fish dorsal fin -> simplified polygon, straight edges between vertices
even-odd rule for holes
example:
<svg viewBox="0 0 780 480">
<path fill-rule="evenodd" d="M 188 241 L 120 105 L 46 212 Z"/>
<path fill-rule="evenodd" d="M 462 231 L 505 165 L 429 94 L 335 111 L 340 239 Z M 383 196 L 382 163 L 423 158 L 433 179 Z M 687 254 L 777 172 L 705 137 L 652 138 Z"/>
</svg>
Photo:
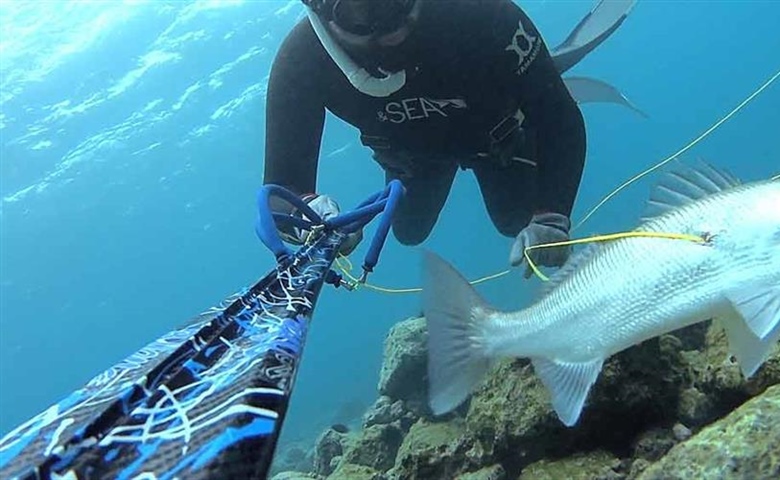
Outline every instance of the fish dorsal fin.
<svg viewBox="0 0 780 480">
<path fill-rule="evenodd" d="M 592 258 L 601 247 L 600 243 L 592 243 L 587 246 L 575 254 L 570 256 L 567 262 L 553 274 L 548 279 L 538 291 L 537 297 L 540 298 L 546 295 L 554 289 L 577 270 L 585 263 Z"/>
<path fill-rule="evenodd" d="M 683 166 L 665 174 L 653 190 L 642 218 L 643 221 L 662 215 L 670 211 L 705 197 L 740 185 L 740 181 L 730 174 L 715 167 L 699 159 L 696 166 Z"/>
</svg>

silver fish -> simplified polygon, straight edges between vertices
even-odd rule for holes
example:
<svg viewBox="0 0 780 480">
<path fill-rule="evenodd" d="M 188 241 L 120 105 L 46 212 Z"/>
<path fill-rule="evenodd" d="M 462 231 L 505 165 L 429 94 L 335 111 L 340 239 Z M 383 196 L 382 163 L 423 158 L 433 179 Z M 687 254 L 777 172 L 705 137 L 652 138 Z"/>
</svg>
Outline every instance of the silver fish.
<svg viewBox="0 0 780 480">
<path fill-rule="evenodd" d="M 577 423 L 589 392 L 608 357 L 643 341 L 715 317 L 725 328 L 731 352 L 737 359 L 745 377 L 749 377 L 761 366 L 780 337 L 780 181 L 770 180 L 744 184 L 706 164 L 669 175 L 656 189 L 649 202 L 653 215 L 643 220 L 637 231 L 689 234 L 702 238 L 702 242 L 654 237 L 632 237 L 596 244 L 576 255 L 550 281 L 536 303 L 516 312 L 502 312 L 492 308 L 452 266 L 431 252 L 426 252 L 423 301 L 429 332 L 429 404 L 434 414 L 443 414 L 459 406 L 481 382 L 494 360 L 504 357 L 530 358 L 535 371 L 551 394 L 552 405 L 561 421 L 569 427 Z"/>
</svg>

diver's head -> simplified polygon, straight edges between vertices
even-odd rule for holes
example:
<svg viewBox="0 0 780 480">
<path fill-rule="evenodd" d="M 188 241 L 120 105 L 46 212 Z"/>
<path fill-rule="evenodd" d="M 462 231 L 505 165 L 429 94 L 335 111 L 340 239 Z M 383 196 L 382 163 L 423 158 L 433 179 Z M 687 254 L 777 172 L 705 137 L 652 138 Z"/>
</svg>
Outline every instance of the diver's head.
<svg viewBox="0 0 780 480">
<path fill-rule="evenodd" d="M 376 97 L 387 97 L 400 89 L 406 84 L 406 69 L 410 51 L 413 51 L 417 35 L 413 35 L 420 17 L 421 4 L 426 0 L 302 0 L 307 8 L 307 16 L 316 35 L 325 50 L 347 79 L 356 89 L 365 94 Z"/>
<path fill-rule="evenodd" d="M 350 50 L 362 50 L 378 48 L 390 48 L 400 45 L 409 37 L 419 16 L 421 0 L 302 0 L 317 15 L 328 29 L 334 40 Z"/>
</svg>

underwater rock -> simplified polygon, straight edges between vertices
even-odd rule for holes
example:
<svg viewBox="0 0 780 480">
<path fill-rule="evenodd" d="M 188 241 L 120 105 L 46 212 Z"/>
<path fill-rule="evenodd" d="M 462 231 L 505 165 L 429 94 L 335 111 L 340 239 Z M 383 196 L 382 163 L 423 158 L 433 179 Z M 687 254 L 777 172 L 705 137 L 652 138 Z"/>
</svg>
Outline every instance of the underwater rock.
<svg viewBox="0 0 780 480">
<path fill-rule="evenodd" d="M 343 462 L 350 464 L 370 467 L 379 471 L 389 470 L 394 464 L 397 453 L 403 439 L 403 434 L 399 428 L 393 425 L 373 425 L 363 430 L 358 437 L 351 442 L 344 455 Z"/>
<path fill-rule="evenodd" d="M 670 333 L 680 340 L 682 350 L 686 351 L 693 350 L 702 350 L 706 345 L 706 340 L 708 332 L 712 323 L 711 321 L 705 321 L 671 332 Z"/>
<path fill-rule="evenodd" d="M 477 445 L 469 451 L 478 454 L 471 460 L 486 465 L 501 461 L 511 477 L 525 466 L 545 458 L 561 457 L 600 447 L 622 457 L 629 456 L 634 439 L 642 432 L 662 419 L 672 418 L 675 412 L 676 398 L 681 387 L 690 380 L 679 350 L 680 341 L 668 335 L 646 342 L 610 358 L 605 364 L 603 372 L 590 394 L 583 414 L 575 428 L 567 428 L 558 419 L 551 407 L 548 393 L 527 360 L 503 362 L 489 375 L 487 382 L 472 398 L 466 420 L 469 433 Z"/>
<path fill-rule="evenodd" d="M 350 431 L 350 427 L 344 424 L 334 424 L 329 427 L 329 428 L 337 432 L 338 433 L 344 434 L 348 434 Z"/>
<path fill-rule="evenodd" d="M 495 479 L 588 478 L 610 480 L 640 478 L 671 456 L 682 445 L 694 442 L 701 427 L 727 415 L 742 403 L 780 381 L 780 351 L 776 352 L 749 381 L 743 378 L 737 365 L 729 357 L 726 339 L 718 325 L 705 323 L 649 340 L 609 358 L 587 399 L 582 415 L 575 427 L 565 427 L 551 408 L 549 395 L 527 359 L 507 359 L 497 362 L 481 387 L 458 410 L 433 420 L 426 411 L 425 361 L 426 352 L 424 319 L 416 318 L 397 324 L 387 338 L 379 398 L 363 417 L 363 429 L 350 446 L 341 441 L 342 450 L 330 455 L 341 461 L 335 469 L 343 479 L 347 468 L 357 469 L 356 478 L 381 478 L 389 480 L 412 478 Z"/>
<path fill-rule="evenodd" d="M 500 362 L 471 400 L 466 418 L 467 431 L 474 443 L 469 451 L 470 460 L 481 466 L 497 463 L 505 456 L 513 455 L 520 464 L 531 463 L 523 460 L 530 455 L 534 460 L 544 457 L 545 453 L 556 454 L 554 431 L 562 436 L 565 428 L 554 419 L 547 395 L 541 382 L 533 373 L 531 366 L 526 360 Z M 541 438 L 546 436 L 550 441 Z"/>
<path fill-rule="evenodd" d="M 271 480 L 309 480 L 321 478 L 314 474 L 307 473 L 294 471 L 284 471 L 286 472 L 281 472 L 271 477 Z"/>
<path fill-rule="evenodd" d="M 627 479 L 628 480 L 636 480 L 651 464 L 651 462 L 640 458 L 632 462 Z"/>
<path fill-rule="evenodd" d="M 391 329 L 385 341 L 384 354 L 384 359 L 381 369 L 378 390 L 381 395 L 385 395 L 394 400 L 416 400 L 424 402 L 427 391 L 426 377 L 427 359 L 427 331 L 425 319 L 421 317 L 407 319 L 397 324 Z"/>
<path fill-rule="evenodd" d="M 535 375 L 529 362 L 522 360 L 502 363 L 492 372 L 484 386 L 472 397 L 467 417 L 467 431 L 477 444 L 470 452 L 479 452 L 480 458 L 471 458 L 485 465 L 501 462 L 510 476 L 527 465 L 544 458 L 561 457 L 598 448 L 608 451 L 621 458 L 635 457 L 654 461 L 679 441 L 670 427 L 679 422 L 690 428 L 709 423 L 721 417 L 769 385 L 780 382 L 780 352 L 775 353 L 749 381 L 742 378 L 737 365 L 728 360 L 725 337 L 721 337 L 717 325 L 707 329 L 703 352 L 685 352 L 677 334 L 691 338 L 698 334 L 700 327 L 695 325 L 696 332 L 689 334 L 686 329 L 646 341 L 608 359 L 588 398 L 579 423 L 570 429 L 561 425 L 550 406 L 549 395 Z"/>
<path fill-rule="evenodd" d="M 359 428 L 363 413 L 367 407 L 364 400 L 355 398 L 347 398 L 337 406 L 329 422 L 331 425 L 342 425 L 351 430 Z"/>
<path fill-rule="evenodd" d="M 600 437 L 605 444 L 619 445 L 649 427 L 661 424 L 676 417 L 681 390 L 692 383 L 692 379 L 687 362 L 682 354 L 682 343 L 677 336 L 670 334 L 651 339 L 607 359 L 603 370 L 591 393 L 580 421 L 582 430 L 590 430 L 587 435 L 591 441 Z M 613 430 L 604 436 L 591 429 L 603 428 L 606 423 Z M 680 333 L 686 335 L 684 328 Z"/>
<path fill-rule="evenodd" d="M 506 480 L 506 473 L 501 465 L 497 464 L 483 468 L 475 472 L 458 475 L 454 480 Z"/>
<path fill-rule="evenodd" d="M 308 472 L 313 469 L 314 455 L 314 450 L 311 442 L 297 441 L 278 445 L 276 451 L 276 455 L 271 466 L 270 473 L 272 476 L 276 473 L 281 472 Z"/>
<path fill-rule="evenodd" d="M 687 425 L 694 426 L 702 425 L 717 417 L 717 410 L 711 397 L 705 394 L 694 387 L 689 387 L 680 392 L 677 409 L 677 419 Z"/>
<path fill-rule="evenodd" d="M 769 386 L 780 383 L 780 350 L 776 350 L 750 379 L 745 380 L 735 359 L 729 356 L 728 342 L 722 327 L 713 321 L 706 334 L 704 348 L 700 351 L 689 351 L 683 352 L 691 377 L 691 384 L 681 391 L 677 409 L 677 420 L 687 428 L 695 430 L 726 415 L 749 399 L 763 392 Z"/>
<path fill-rule="evenodd" d="M 686 440 L 691 437 L 692 431 L 687 427 L 680 423 L 676 423 L 673 427 L 672 431 L 674 436 L 677 441 L 682 441 Z"/>
<path fill-rule="evenodd" d="M 389 397 L 381 394 L 370 408 L 363 414 L 363 429 L 373 425 L 384 424 L 388 424 L 395 420 L 394 416 L 395 416 L 392 408 L 394 404 L 393 400 Z M 395 402 L 399 403 L 400 401 Z"/>
<path fill-rule="evenodd" d="M 380 396 L 371 408 L 365 414 L 363 418 L 363 429 L 376 425 L 393 424 L 405 433 L 418 418 L 418 415 L 412 411 L 407 410 L 402 400 L 392 401 L 388 396 Z"/>
<path fill-rule="evenodd" d="M 677 442 L 674 433 L 671 429 L 658 428 L 654 428 L 641 433 L 635 443 L 633 450 L 633 457 L 647 460 L 651 462 L 658 460 L 666 454 Z"/>
<path fill-rule="evenodd" d="M 625 478 L 625 474 L 619 473 L 621 466 L 621 461 L 609 453 L 602 451 L 596 451 L 585 454 L 580 454 L 558 460 L 541 460 L 524 468 L 518 480 L 558 480 L 562 479 L 571 480 L 619 480 Z"/>
<path fill-rule="evenodd" d="M 706 427 L 687 441 L 676 446 L 658 462 L 648 467 L 637 479 L 641 480 L 707 478 L 721 478 L 755 480 L 780 478 L 780 430 L 777 426 L 777 420 L 780 416 L 780 386 L 769 387 L 762 395 L 750 400 L 723 419 Z"/>
<path fill-rule="evenodd" d="M 321 475 L 326 476 L 333 472 L 338 462 L 334 463 L 334 459 L 342 456 L 345 449 L 348 443 L 348 434 L 342 433 L 330 428 L 321 434 L 316 443 L 314 454 L 314 473 Z"/>
<path fill-rule="evenodd" d="M 464 441 L 464 428 L 461 422 L 453 421 L 445 423 L 431 423 L 425 419 L 421 419 L 410 428 L 398 452 L 394 468 L 388 472 L 388 478 L 393 479 L 429 478 L 436 479 L 453 478 L 458 474 L 463 472 L 468 465 L 464 464 L 462 452 Z M 473 465 L 474 470 L 482 466 Z"/>
<path fill-rule="evenodd" d="M 694 351 L 684 352 L 693 378 L 693 387 L 700 395 L 688 392 L 687 407 L 680 412 L 681 421 L 690 427 L 701 426 L 723 416 L 750 398 L 762 393 L 767 387 L 780 383 L 780 350 L 776 349 L 770 357 L 749 380 L 745 380 L 736 361 L 729 356 L 728 344 L 724 331 L 717 323 L 713 323 L 706 334 L 705 347 L 702 351 Z"/>
<path fill-rule="evenodd" d="M 388 478 L 381 473 L 369 467 L 346 463 L 339 466 L 333 474 L 327 477 L 327 480 L 385 480 Z"/>
</svg>

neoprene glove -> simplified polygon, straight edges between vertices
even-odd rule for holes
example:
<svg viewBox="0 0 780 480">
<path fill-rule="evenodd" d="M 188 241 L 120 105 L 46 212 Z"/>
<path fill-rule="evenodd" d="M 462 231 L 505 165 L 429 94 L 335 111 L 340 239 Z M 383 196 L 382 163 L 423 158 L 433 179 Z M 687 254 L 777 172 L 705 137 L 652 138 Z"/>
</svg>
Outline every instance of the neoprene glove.
<svg viewBox="0 0 780 480">
<path fill-rule="evenodd" d="M 540 213 L 534 215 L 528 225 L 517 235 L 510 253 L 510 264 L 516 267 L 526 262 L 524 252 L 525 248 L 536 245 L 567 241 L 569 240 L 569 231 L 571 223 L 568 217 L 557 213 Z M 536 266 L 561 267 L 567 260 L 571 251 L 571 246 L 560 246 L 558 247 L 540 248 L 529 251 L 528 255 Z M 523 277 L 528 278 L 534 273 L 529 264 Z"/>
<path fill-rule="evenodd" d="M 307 194 L 301 197 L 306 204 L 325 221 L 340 214 L 340 209 L 338 204 L 333 198 L 328 195 Z M 363 232 L 361 228 L 360 230 L 349 234 L 343 242 L 339 251 L 343 255 L 349 255 L 357 246 L 363 238 Z M 297 228 L 295 228 L 295 243 L 303 244 L 309 235 L 309 231 Z M 305 218 L 305 215 L 301 215 Z"/>
</svg>

